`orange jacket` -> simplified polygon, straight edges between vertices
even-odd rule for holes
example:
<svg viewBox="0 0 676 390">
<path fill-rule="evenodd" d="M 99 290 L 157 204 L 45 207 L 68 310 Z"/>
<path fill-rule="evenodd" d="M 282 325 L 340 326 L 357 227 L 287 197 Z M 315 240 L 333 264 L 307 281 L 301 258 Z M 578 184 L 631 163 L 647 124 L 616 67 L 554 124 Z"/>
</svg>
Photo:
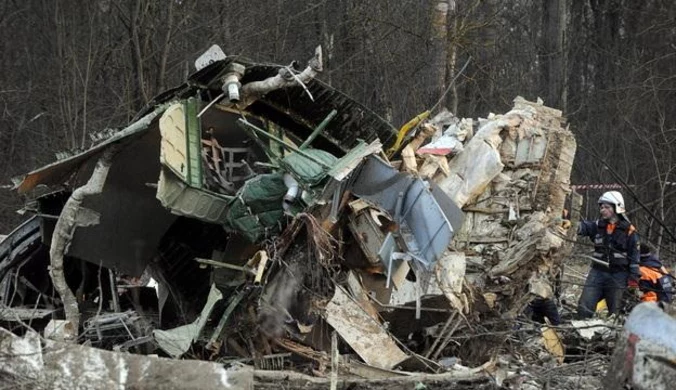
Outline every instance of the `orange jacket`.
<svg viewBox="0 0 676 390">
<path fill-rule="evenodd" d="M 668 278 L 669 273 L 664 266 L 658 268 L 642 265 L 639 267 L 640 273 L 639 287 L 643 294 L 641 300 L 645 302 L 670 301 L 670 299 L 671 291 L 665 291 L 666 288 L 671 288 L 670 282 L 668 286 L 664 286 L 665 276 Z"/>
</svg>

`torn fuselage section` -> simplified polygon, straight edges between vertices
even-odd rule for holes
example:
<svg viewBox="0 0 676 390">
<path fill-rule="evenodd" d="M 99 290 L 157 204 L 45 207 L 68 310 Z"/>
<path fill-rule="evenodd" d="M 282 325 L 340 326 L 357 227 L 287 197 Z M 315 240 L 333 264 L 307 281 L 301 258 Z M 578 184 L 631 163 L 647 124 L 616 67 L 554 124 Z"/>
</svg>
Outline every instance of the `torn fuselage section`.
<svg viewBox="0 0 676 390">
<path fill-rule="evenodd" d="M 123 129 L 98 134 L 90 148 L 37 170 L 17 181 L 16 189 L 24 194 L 44 185 L 62 190 L 35 198 L 38 206 L 26 209 L 36 214 L 32 222 L 3 239 L 2 269 L 3 305 L 13 308 L 18 320 L 27 319 L 23 308 L 34 307 L 35 322 L 51 315 L 50 336 L 67 338 L 73 335 L 72 324 L 62 321 L 62 303 L 47 272 L 52 266 L 49 252 L 64 208 L 76 190 L 86 187 L 103 155 L 113 149 L 100 191 L 78 199 L 72 231 L 62 235 L 65 283 L 74 295 L 81 315 L 74 331 L 101 347 L 140 351 L 152 351 L 153 329 L 165 329 L 197 320 L 213 285 L 234 295 L 247 279 L 239 269 L 257 268 L 254 284 L 264 284 L 265 261 L 250 265 L 252 253 L 262 249 L 262 243 L 276 238 L 295 215 L 327 202 L 334 194 L 343 195 L 349 177 L 367 155 L 380 152 L 379 136 L 392 137 L 392 127 L 371 112 L 326 85 L 313 80 L 317 63 L 299 73 L 289 67 L 273 67 L 217 58 L 189 78 L 189 82 L 157 98 L 133 123 Z M 281 88 L 295 95 L 302 103 L 269 93 Z M 214 315 L 221 316 L 231 302 L 216 306 Z M 367 143 L 350 136 L 342 141 L 343 134 L 360 134 Z"/>
</svg>

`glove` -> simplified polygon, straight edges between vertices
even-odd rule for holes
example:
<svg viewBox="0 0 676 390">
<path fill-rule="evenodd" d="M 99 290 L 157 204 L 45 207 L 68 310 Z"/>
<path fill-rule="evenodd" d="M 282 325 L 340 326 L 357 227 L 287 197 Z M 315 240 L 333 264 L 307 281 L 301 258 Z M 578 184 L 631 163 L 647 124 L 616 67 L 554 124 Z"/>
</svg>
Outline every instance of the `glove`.
<svg viewBox="0 0 676 390">
<path fill-rule="evenodd" d="M 636 279 L 632 276 L 630 276 L 630 277 L 627 284 L 628 289 L 628 293 L 633 296 L 640 300 L 642 296 L 643 293 L 640 291 L 637 279 Z"/>
</svg>

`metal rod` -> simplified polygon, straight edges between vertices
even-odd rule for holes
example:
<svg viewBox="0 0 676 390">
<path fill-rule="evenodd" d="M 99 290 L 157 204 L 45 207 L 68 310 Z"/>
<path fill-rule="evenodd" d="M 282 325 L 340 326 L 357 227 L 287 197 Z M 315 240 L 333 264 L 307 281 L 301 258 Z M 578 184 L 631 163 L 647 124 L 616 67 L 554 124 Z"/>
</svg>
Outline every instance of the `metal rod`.
<svg viewBox="0 0 676 390">
<path fill-rule="evenodd" d="M 283 140 L 257 127 L 244 119 L 241 118 L 236 121 L 239 126 L 243 126 L 267 137 L 271 140 L 281 144 L 290 150 L 297 153 L 302 156 L 318 164 L 327 169 L 331 169 L 333 167 L 320 160 L 313 156 L 308 154 L 301 150 L 297 147 L 289 144 Z"/>
<path fill-rule="evenodd" d="M 230 315 L 234 310 L 240 302 L 248 290 L 243 289 L 235 296 L 231 296 L 230 302 L 212 335 L 207 345 L 206 344 L 207 349 L 211 349 L 212 346 L 220 336 Z"/>
<path fill-rule="evenodd" d="M 411 204 L 410 206 L 402 216 L 401 219 L 404 220 L 417 202 L 420 197 L 425 190 L 425 188 L 423 187 Z"/>
<path fill-rule="evenodd" d="M 231 264 L 217 261 L 208 259 L 199 258 L 195 258 L 196 261 L 201 264 L 205 264 L 221 268 L 225 268 L 239 271 L 252 274 L 256 274 L 254 270 L 241 266 Z"/>
<path fill-rule="evenodd" d="M 309 145 L 317 136 L 320 132 L 324 130 L 324 129 L 337 114 L 337 110 L 333 109 L 321 123 L 316 127 L 308 138 L 301 144 L 300 149 L 304 149 L 309 146 Z"/>
<path fill-rule="evenodd" d="M 113 310 L 116 312 L 120 312 L 121 310 L 118 299 L 116 282 L 115 280 L 114 271 L 111 269 L 109 269 L 109 277 L 112 297 L 113 305 Z"/>
<path fill-rule="evenodd" d="M 337 390 L 338 378 L 338 370 L 340 354 L 339 355 L 338 347 L 337 334 L 335 330 L 331 333 L 331 362 L 330 385 L 330 390 Z"/>
<path fill-rule="evenodd" d="M 578 255 L 581 257 L 590 260 L 595 263 L 602 265 L 606 267 L 609 267 L 609 263 L 603 261 L 587 255 Z"/>
<path fill-rule="evenodd" d="M 437 236 L 440 232 L 446 225 L 446 223 L 445 222 L 440 225 L 440 226 L 433 235 L 432 237 L 421 252 L 420 253 L 422 257 L 425 257 L 425 255 L 427 251 L 431 246 Z"/>
<path fill-rule="evenodd" d="M 211 107 L 218 102 L 224 97 L 226 93 L 224 92 L 220 94 L 204 107 L 197 115 L 198 119 L 199 118 Z"/>
<path fill-rule="evenodd" d="M 416 302 L 415 319 L 418 320 L 421 318 L 421 295 L 422 295 L 420 283 L 420 279 L 416 277 L 415 286 L 416 298 Z"/>
</svg>

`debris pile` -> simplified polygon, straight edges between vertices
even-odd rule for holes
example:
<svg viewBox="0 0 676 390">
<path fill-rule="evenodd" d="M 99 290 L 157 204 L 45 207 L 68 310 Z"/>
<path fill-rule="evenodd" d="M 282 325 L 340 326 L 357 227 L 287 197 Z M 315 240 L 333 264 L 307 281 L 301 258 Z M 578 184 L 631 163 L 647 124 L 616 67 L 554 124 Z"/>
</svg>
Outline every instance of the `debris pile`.
<svg viewBox="0 0 676 390">
<path fill-rule="evenodd" d="M 89 149 L 27 174 L 15 183 L 21 194 L 49 186 L 23 210 L 36 214 L 0 243 L 0 271 L 3 326 L 25 337 L 21 339 L 4 336 L 8 343 L 37 349 L 31 329 L 41 330 L 50 343 L 76 342 L 110 350 L 216 362 L 233 367 L 252 366 L 259 370 L 292 370 L 333 381 L 354 378 L 379 379 L 445 373 L 447 379 L 471 383 L 471 388 L 487 388 L 510 378 L 509 359 L 500 354 L 513 340 L 517 319 L 532 298 L 553 298 L 562 260 L 570 251 L 570 224 L 562 223 L 576 144 L 559 111 L 518 97 L 511 112 L 482 119 L 458 118 L 447 112 L 408 124 L 399 133 L 372 112 L 313 77 L 322 70 L 320 48 L 305 69 L 258 64 L 223 54 L 216 46 L 196 63 L 198 70 L 185 84 L 156 97 L 127 128 L 101 133 Z M 545 331 L 538 350 L 552 352 L 561 341 L 557 333 Z M 213 365 L 204 365 L 204 372 L 217 375 Z"/>
</svg>

